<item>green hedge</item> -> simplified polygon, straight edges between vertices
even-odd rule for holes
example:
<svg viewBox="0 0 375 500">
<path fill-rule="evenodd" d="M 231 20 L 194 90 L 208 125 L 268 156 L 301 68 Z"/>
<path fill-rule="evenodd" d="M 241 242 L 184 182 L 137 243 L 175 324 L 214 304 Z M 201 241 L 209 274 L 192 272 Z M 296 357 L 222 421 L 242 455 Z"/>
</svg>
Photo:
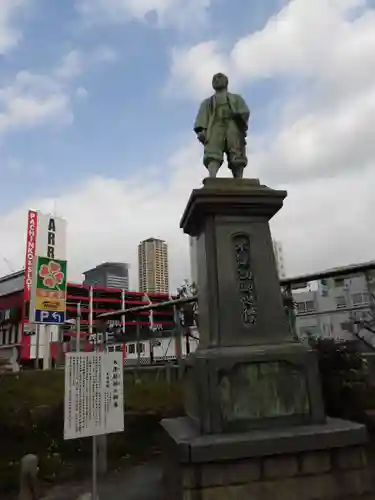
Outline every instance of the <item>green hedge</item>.
<svg viewBox="0 0 375 500">
<path fill-rule="evenodd" d="M 42 479 L 49 481 L 62 480 L 89 473 L 91 464 L 91 442 L 90 438 L 63 441 L 63 419 L 64 373 L 61 369 L 51 371 L 32 371 L 15 374 L 5 374 L 0 377 L 0 433 L 1 443 L 0 466 L 0 492 L 16 488 L 19 474 L 19 461 L 25 453 L 36 453 L 40 459 L 40 472 Z M 168 383 L 163 378 L 153 379 L 148 375 L 146 380 L 126 377 L 124 387 L 125 432 L 108 436 L 108 456 L 110 465 L 116 467 L 129 460 L 138 460 L 151 452 L 155 448 L 158 435 L 160 418 L 171 415 L 179 415 L 183 410 L 181 384 L 176 382 Z"/>
<path fill-rule="evenodd" d="M 25 453 L 34 453 L 39 456 L 41 477 L 48 481 L 63 480 L 90 473 L 91 461 L 91 439 L 86 439 L 63 441 L 63 417 L 64 373 L 61 369 L 52 371 L 33 371 L 0 375 L 0 434 L 1 442 L 0 465 L 0 492 L 17 487 L 19 471 L 19 460 Z M 108 436 L 108 457 L 110 467 L 118 467 L 130 460 L 138 460 L 150 454 L 157 446 L 160 417 L 183 414 L 182 383 L 174 381 L 167 383 L 163 371 L 154 371 L 140 370 L 138 379 L 132 372 L 126 372 L 124 379 L 125 432 Z M 362 421 L 366 408 L 375 408 L 375 390 L 369 383 L 366 366 L 360 354 L 348 344 L 337 344 L 332 341 L 318 341 L 313 345 L 318 355 L 326 411 L 329 415 Z"/>
<path fill-rule="evenodd" d="M 311 341 L 312 347 L 316 350 L 318 357 L 324 402 L 326 411 L 329 416 L 359 421 L 365 421 L 365 411 L 374 407 L 375 401 L 374 397 L 375 395 L 374 388 L 370 382 L 369 372 L 367 364 L 361 352 L 359 352 L 355 343 L 349 341 L 345 342 L 339 342 L 329 339 Z"/>
</svg>

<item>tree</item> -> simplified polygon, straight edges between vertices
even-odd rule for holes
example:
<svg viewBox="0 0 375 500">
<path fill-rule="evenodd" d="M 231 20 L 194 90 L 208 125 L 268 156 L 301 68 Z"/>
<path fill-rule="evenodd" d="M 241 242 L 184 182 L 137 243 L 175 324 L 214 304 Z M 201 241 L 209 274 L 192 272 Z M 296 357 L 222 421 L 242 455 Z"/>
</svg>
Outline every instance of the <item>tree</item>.
<svg viewBox="0 0 375 500">
<path fill-rule="evenodd" d="M 284 311 L 287 317 L 290 330 L 293 338 L 297 339 L 298 337 L 296 329 L 296 317 L 295 313 L 296 305 L 296 301 L 294 300 L 290 286 L 285 286 L 287 287 L 283 287 L 281 292 L 283 301 Z"/>
<path fill-rule="evenodd" d="M 187 354 L 189 354 L 190 349 L 189 338 L 192 338 L 196 340 L 200 339 L 191 333 L 191 327 L 196 326 L 198 329 L 198 301 L 193 301 L 195 302 L 186 303 L 181 306 L 180 311 L 181 324 L 186 340 L 186 346 Z M 190 283 L 186 278 L 183 284 L 177 290 L 178 298 L 183 298 L 196 297 L 198 293 L 197 287 L 195 283 Z"/>
<path fill-rule="evenodd" d="M 365 330 L 369 332 L 373 335 L 375 335 L 375 296 L 372 291 L 370 294 L 370 312 L 367 319 L 363 317 L 360 319 L 352 312 L 350 313 L 349 318 L 347 330 L 349 331 L 359 339 L 364 342 L 370 347 L 374 350 L 374 344 L 359 333 L 361 330 Z"/>
</svg>

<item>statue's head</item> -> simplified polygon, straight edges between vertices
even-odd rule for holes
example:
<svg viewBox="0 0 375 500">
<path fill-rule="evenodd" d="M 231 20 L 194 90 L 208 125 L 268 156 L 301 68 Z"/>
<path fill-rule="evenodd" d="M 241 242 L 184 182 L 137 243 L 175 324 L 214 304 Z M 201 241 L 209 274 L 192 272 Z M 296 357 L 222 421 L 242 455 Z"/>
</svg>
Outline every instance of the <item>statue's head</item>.
<svg viewBox="0 0 375 500">
<path fill-rule="evenodd" d="M 222 73 L 218 73 L 213 76 L 212 83 L 213 89 L 216 91 L 225 90 L 228 86 L 228 77 Z"/>
</svg>

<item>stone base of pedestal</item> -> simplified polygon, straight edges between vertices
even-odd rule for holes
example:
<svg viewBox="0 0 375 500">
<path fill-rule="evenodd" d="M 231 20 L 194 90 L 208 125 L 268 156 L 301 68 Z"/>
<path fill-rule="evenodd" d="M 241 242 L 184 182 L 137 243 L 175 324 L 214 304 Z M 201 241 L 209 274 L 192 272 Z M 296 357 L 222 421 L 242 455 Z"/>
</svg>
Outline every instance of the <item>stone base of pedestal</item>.
<svg viewBox="0 0 375 500">
<path fill-rule="evenodd" d="M 167 439 L 165 454 L 165 473 L 166 499 L 171 500 L 319 500 L 338 500 L 364 498 L 372 492 L 371 475 L 368 470 L 364 448 L 366 433 L 364 426 L 346 421 L 329 419 L 326 424 L 267 431 L 255 431 L 245 434 L 227 434 L 199 436 L 188 418 L 163 420 L 162 425 L 166 431 Z"/>
<path fill-rule="evenodd" d="M 198 348 L 185 362 L 185 406 L 187 415 L 194 421 L 202 434 L 217 434 L 229 432 L 247 432 L 254 429 L 299 425 L 321 424 L 325 422 L 325 415 L 321 393 L 316 353 L 297 342 L 285 342 L 277 345 L 229 347 L 222 347 L 207 349 Z"/>
</svg>

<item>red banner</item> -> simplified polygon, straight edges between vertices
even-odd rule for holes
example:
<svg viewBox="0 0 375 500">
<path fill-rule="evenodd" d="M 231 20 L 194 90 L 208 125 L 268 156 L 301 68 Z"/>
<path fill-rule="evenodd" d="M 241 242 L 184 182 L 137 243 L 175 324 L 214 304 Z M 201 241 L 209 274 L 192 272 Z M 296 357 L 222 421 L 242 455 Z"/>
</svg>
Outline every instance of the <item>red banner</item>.
<svg viewBox="0 0 375 500">
<path fill-rule="evenodd" d="M 24 286 L 23 298 L 22 317 L 23 320 L 22 325 L 22 334 L 20 354 L 21 359 L 30 359 L 30 337 L 24 335 L 24 325 L 29 321 L 24 317 L 25 307 L 25 303 L 30 300 L 32 282 L 33 268 L 34 261 L 36 250 L 37 220 L 38 214 L 34 211 L 28 211 L 28 218 L 26 244 L 25 269 Z"/>
<path fill-rule="evenodd" d="M 24 291 L 24 302 L 30 301 L 30 297 L 32 282 L 33 267 L 36 248 L 37 219 L 38 214 L 34 211 L 28 211 L 28 219 L 27 232 L 26 245 L 25 268 Z"/>
</svg>

